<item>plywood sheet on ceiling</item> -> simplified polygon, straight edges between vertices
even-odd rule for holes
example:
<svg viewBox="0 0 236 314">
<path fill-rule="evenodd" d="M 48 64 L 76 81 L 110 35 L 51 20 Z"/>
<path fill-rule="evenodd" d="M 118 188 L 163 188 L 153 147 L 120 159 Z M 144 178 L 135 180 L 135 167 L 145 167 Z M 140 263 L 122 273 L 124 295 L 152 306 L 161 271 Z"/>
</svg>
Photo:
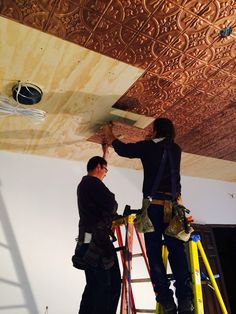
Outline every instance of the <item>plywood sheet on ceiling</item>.
<svg viewBox="0 0 236 314">
<path fill-rule="evenodd" d="M 95 132 L 100 125 L 114 117 L 114 110 L 112 106 L 117 100 L 133 83 L 144 71 L 121 62 L 99 54 L 65 41 L 6 19 L 0 17 L 0 40 L 1 44 L 0 59 L 1 78 L 0 83 L 0 94 L 10 96 L 12 86 L 19 80 L 36 84 L 42 89 L 44 94 L 41 102 L 33 107 L 47 111 L 47 116 L 45 122 L 37 124 L 27 118 L 18 116 L 11 116 L 5 117 L 1 114 L 0 137 L 0 149 L 29 153 L 33 153 L 73 159 L 87 158 L 97 145 L 85 142 L 87 138 Z M 132 123 L 142 123 L 143 117 L 136 114 Z"/>
</svg>

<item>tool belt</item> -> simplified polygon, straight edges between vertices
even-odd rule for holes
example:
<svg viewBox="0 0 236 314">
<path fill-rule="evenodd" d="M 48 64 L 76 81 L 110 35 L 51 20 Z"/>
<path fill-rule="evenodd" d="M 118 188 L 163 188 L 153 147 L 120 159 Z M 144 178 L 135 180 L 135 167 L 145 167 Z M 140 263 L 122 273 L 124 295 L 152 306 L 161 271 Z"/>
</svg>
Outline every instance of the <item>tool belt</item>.
<svg viewBox="0 0 236 314">
<path fill-rule="evenodd" d="M 156 199 L 148 200 L 150 199 L 143 199 L 143 205 L 141 210 L 141 214 L 136 215 L 134 222 L 136 229 L 140 232 L 146 233 L 149 232 L 153 232 L 154 228 L 148 216 L 148 208 L 151 204 L 164 206 L 164 214 L 163 218 L 164 222 L 167 226 L 165 230 L 165 234 L 176 238 L 183 241 L 188 241 L 192 232 L 194 231 L 187 219 L 185 213 L 188 210 L 181 204 L 182 200 L 180 196 L 177 201 Z"/>
<path fill-rule="evenodd" d="M 160 205 L 164 206 L 164 221 L 167 225 L 170 221 L 172 216 L 172 201 L 170 200 L 153 199 L 151 200 L 148 198 L 144 198 L 142 204 L 141 213 L 137 215 L 134 221 L 135 226 L 138 231 L 144 233 L 153 232 L 154 228 L 151 221 L 148 216 L 148 211 L 147 213 L 148 208 L 151 204 Z M 163 194 L 171 195 L 171 193 L 167 193 L 159 192 Z"/>
<path fill-rule="evenodd" d="M 76 247 L 75 252 L 72 258 L 73 266 L 79 269 L 85 269 L 89 266 L 95 267 L 99 267 L 106 270 L 111 268 L 114 264 L 114 257 L 115 253 L 113 243 L 112 245 L 111 236 L 113 239 L 113 233 L 110 226 L 105 223 L 101 222 L 97 223 L 95 227 L 90 227 L 91 233 L 85 232 L 85 228 L 81 227 L 80 229 L 79 240 Z"/>
<path fill-rule="evenodd" d="M 167 224 L 169 223 L 172 217 L 172 201 L 170 200 L 153 199 L 152 199 L 150 202 L 150 204 L 160 205 L 164 206 L 164 223 Z"/>
<path fill-rule="evenodd" d="M 167 228 L 165 230 L 165 234 L 169 236 L 174 237 L 185 242 L 189 240 L 191 234 L 194 230 L 191 225 L 186 216 L 186 212 L 189 213 L 190 211 L 176 201 L 172 201 L 172 215 L 171 219 L 168 224 Z"/>
<path fill-rule="evenodd" d="M 137 231 L 141 233 L 144 233 L 153 232 L 154 230 L 153 224 L 148 216 L 148 214 L 147 210 L 150 205 L 150 201 L 148 198 L 144 198 L 142 202 L 142 207 L 139 214 L 137 214 L 134 220 L 134 224 Z"/>
</svg>

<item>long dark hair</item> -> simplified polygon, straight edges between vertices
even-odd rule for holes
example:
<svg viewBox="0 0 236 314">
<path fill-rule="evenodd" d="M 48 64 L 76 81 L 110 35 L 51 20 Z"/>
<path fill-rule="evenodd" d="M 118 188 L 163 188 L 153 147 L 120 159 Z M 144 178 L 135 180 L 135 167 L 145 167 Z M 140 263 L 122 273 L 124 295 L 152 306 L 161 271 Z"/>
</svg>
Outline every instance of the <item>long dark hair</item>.
<svg viewBox="0 0 236 314">
<path fill-rule="evenodd" d="M 170 140 L 174 140 L 175 136 L 175 129 L 173 124 L 171 120 L 167 118 L 157 118 L 153 123 L 153 131 L 155 135 L 156 138 L 166 137 L 165 138 Z"/>
</svg>

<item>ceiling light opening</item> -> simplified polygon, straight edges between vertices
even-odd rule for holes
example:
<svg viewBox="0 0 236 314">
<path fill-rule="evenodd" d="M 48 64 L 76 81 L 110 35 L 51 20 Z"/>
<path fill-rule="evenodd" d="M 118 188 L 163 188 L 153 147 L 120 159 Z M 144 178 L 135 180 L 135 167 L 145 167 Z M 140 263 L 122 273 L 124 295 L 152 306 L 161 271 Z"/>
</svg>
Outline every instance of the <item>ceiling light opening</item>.
<svg viewBox="0 0 236 314">
<path fill-rule="evenodd" d="M 17 84 L 13 86 L 12 91 L 12 95 L 14 99 L 18 103 L 26 105 L 33 105 L 39 103 L 42 97 L 43 93 L 41 89 L 37 86 L 33 84 L 27 83 L 18 82 Z"/>
</svg>

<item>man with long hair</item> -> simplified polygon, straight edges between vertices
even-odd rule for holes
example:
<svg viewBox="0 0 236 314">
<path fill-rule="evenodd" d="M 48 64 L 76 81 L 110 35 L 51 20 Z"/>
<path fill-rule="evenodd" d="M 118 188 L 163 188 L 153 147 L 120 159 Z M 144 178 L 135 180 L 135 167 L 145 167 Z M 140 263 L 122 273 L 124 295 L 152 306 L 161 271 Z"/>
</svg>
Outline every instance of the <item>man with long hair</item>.
<svg viewBox="0 0 236 314">
<path fill-rule="evenodd" d="M 165 234 L 165 230 L 168 225 L 164 220 L 164 200 L 171 200 L 181 193 L 180 172 L 181 148 L 174 142 L 175 134 L 175 129 L 172 121 L 166 118 L 157 118 L 153 124 L 153 130 L 152 139 L 126 144 L 115 137 L 112 130 L 112 124 L 108 124 L 104 126 L 103 131 L 108 141 L 113 147 L 117 154 L 124 157 L 141 159 L 144 171 L 143 190 L 142 190 L 144 199 L 150 196 L 163 156 L 164 151 L 167 145 L 170 149 L 174 166 L 173 170 L 169 161 L 164 166 L 158 187 L 148 209 L 148 215 L 154 228 L 154 232 L 149 232 L 144 234 L 146 248 L 150 269 L 152 281 L 156 295 L 156 299 L 162 306 L 164 313 L 173 314 L 177 314 L 177 308 L 173 296 L 173 292 L 170 288 L 170 283 L 168 279 L 162 258 L 162 238 L 164 237 L 165 243 L 169 252 L 169 260 L 175 281 L 176 295 L 178 302 L 178 314 L 189 314 L 194 313 L 193 300 L 193 296 L 191 284 L 191 275 L 188 268 L 187 258 L 185 251 L 184 242 L 180 240 Z M 172 196 L 173 184 L 176 195 Z M 174 172 L 174 181 L 173 183 L 172 172 Z"/>
</svg>

